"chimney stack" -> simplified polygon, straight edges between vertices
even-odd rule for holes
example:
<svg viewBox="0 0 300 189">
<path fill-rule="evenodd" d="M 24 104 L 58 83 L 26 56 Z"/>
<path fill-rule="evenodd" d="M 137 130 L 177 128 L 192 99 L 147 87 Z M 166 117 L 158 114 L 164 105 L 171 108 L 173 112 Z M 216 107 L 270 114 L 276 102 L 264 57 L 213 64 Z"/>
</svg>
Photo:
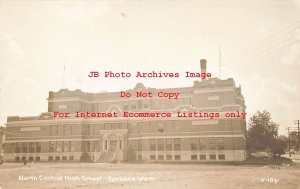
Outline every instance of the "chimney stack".
<svg viewBox="0 0 300 189">
<path fill-rule="evenodd" d="M 201 75 L 205 75 L 203 73 L 207 74 L 206 73 L 206 63 L 207 63 L 206 59 L 201 59 L 200 62 L 201 71 Z M 202 79 L 203 81 L 203 76 Z"/>
</svg>

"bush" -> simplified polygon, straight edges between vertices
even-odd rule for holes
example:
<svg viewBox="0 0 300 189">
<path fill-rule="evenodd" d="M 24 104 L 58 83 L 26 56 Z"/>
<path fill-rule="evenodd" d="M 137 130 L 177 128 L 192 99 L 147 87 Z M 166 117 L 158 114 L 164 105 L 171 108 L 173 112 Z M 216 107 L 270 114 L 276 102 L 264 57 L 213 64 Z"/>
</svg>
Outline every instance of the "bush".
<svg viewBox="0 0 300 189">
<path fill-rule="evenodd" d="M 241 162 L 241 164 L 246 165 L 277 165 L 288 164 L 292 165 L 293 163 L 291 159 L 282 157 L 275 156 L 273 157 L 264 156 L 260 156 L 250 155 L 245 161 Z"/>
</svg>

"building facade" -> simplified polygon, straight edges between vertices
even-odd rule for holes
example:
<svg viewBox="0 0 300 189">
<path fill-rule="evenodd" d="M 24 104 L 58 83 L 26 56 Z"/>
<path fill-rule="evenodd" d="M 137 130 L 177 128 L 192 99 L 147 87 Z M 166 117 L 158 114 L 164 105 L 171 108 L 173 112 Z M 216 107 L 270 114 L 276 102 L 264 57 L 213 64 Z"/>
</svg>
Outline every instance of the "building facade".
<svg viewBox="0 0 300 189">
<path fill-rule="evenodd" d="M 4 148 L 5 134 L 5 127 L 0 126 L 0 162 L 1 162 L 4 152 Z"/>
<path fill-rule="evenodd" d="M 133 97 L 129 98 L 120 98 L 120 92 L 86 93 L 79 90 L 71 91 L 67 89 L 62 89 L 57 92 L 50 91 L 48 99 L 48 111 L 38 116 L 28 117 L 11 116 L 7 118 L 4 154 L 6 161 L 21 161 L 25 159 L 32 161 L 84 161 L 105 162 L 126 161 L 133 157 L 137 160 L 146 161 L 241 161 L 246 159 L 246 141 L 245 137 L 246 127 L 246 121 L 240 117 L 225 118 L 225 113 L 232 112 L 245 112 L 246 108 L 240 86 L 236 87 L 233 79 L 222 80 L 215 78 L 211 78 L 200 81 L 195 81 L 192 87 L 164 89 L 146 88 L 143 84 L 139 83 L 132 89 L 125 91 L 133 94 L 140 91 L 150 91 L 154 94 L 166 91 L 180 92 L 180 99 L 164 99 L 157 96 L 142 98 Z M 221 115 L 216 118 L 203 117 L 199 118 L 191 117 L 159 117 L 155 118 L 145 117 L 122 117 L 124 112 L 170 112 L 173 116 L 180 112 L 217 112 Z M 118 113 L 119 117 L 76 117 L 76 112 L 91 112 Z M 53 116 L 59 112 L 69 113 L 68 117 Z"/>
</svg>

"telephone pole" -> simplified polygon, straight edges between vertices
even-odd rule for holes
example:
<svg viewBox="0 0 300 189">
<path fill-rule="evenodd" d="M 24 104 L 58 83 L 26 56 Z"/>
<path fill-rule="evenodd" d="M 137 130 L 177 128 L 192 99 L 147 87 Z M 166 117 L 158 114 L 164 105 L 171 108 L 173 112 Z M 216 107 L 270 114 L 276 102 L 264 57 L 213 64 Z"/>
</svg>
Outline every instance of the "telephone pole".
<svg viewBox="0 0 300 189">
<path fill-rule="evenodd" d="M 300 151 L 300 120 L 294 120 L 295 124 L 299 125 L 298 126 L 298 151 Z"/>
<path fill-rule="evenodd" d="M 289 153 L 289 157 L 291 157 L 290 144 L 290 128 L 292 127 L 287 127 L 288 133 L 288 145 Z"/>
</svg>

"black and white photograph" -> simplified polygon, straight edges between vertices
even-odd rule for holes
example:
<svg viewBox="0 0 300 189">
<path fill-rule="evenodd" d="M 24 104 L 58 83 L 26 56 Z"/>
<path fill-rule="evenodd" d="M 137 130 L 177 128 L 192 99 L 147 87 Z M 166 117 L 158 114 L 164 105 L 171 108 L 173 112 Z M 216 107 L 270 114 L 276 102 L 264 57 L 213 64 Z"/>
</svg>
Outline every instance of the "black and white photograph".
<svg viewBox="0 0 300 189">
<path fill-rule="evenodd" d="M 0 0 L 0 189 L 51 189 L 56 188 L 107 189 L 300 189 L 300 0 L 78 0 Z"/>
</svg>

